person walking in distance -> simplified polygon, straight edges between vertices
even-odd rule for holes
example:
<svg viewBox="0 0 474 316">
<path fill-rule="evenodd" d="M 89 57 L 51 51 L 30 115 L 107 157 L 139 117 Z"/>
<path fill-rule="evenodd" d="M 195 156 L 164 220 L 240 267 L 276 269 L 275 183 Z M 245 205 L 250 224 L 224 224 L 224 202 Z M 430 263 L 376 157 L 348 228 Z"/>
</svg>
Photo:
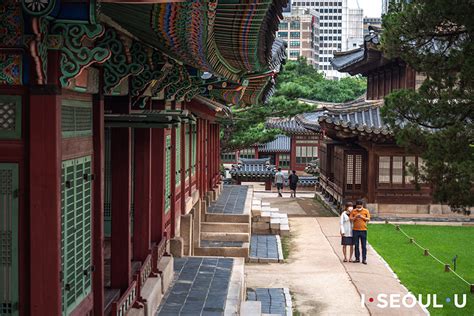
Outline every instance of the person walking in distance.
<svg viewBox="0 0 474 316">
<path fill-rule="evenodd" d="M 290 198 L 291 197 L 296 197 L 296 190 L 299 179 L 300 178 L 296 175 L 296 171 L 294 170 L 293 170 L 288 179 L 289 181 L 289 185 L 291 192 Z"/>
<path fill-rule="evenodd" d="M 367 252 L 367 246 L 366 248 L 367 240 L 367 224 L 370 220 L 370 214 L 368 210 L 363 207 L 363 201 L 358 199 L 356 203 L 356 207 L 350 214 L 350 219 L 353 224 L 353 239 L 355 247 L 355 262 L 360 262 L 360 257 L 359 242 L 362 250 L 362 263 L 367 264 L 366 258 Z"/>
<path fill-rule="evenodd" d="M 281 197 L 282 197 L 281 190 L 283 189 L 284 177 L 282 171 L 281 173 L 281 168 L 278 168 L 278 170 L 276 174 L 275 175 L 275 182 L 278 192 L 278 196 Z"/>
<path fill-rule="evenodd" d="M 353 252 L 353 230 L 352 223 L 350 219 L 350 215 L 353 209 L 353 203 L 348 200 L 345 205 L 344 209 L 341 214 L 340 219 L 340 224 L 341 244 L 343 247 L 343 255 L 344 257 L 343 262 L 347 262 L 347 245 L 350 249 L 349 262 L 352 262 Z"/>
</svg>

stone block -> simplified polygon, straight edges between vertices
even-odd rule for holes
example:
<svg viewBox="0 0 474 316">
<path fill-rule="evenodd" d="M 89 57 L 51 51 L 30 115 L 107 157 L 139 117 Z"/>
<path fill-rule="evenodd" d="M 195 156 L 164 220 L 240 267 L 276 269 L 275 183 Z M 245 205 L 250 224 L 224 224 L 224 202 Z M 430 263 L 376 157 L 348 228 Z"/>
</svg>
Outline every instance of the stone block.
<svg viewBox="0 0 474 316">
<path fill-rule="evenodd" d="M 163 297 L 162 285 L 162 281 L 159 275 L 156 277 L 149 277 L 145 283 L 142 289 L 141 294 L 142 298 L 146 300 L 144 306 L 145 316 L 154 316 L 160 304 Z"/>
<path fill-rule="evenodd" d="M 183 238 L 181 237 L 177 237 L 170 239 L 169 243 L 170 247 L 170 251 L 173 256 L 178 258 L 183 257 L 184 251 L 183 243 L 184 245 Z"/>
<path fill-rule="evenodd" d="M 243 316 L 252 316 L 261 315 L 261 302 L 259 301 L 245 301 L 241 303 L 240 311 L 240 315 Z"/>
<path fill-rule="evenodd" d="M 161 278 L 161 284 L 162 294 L 165 294 L 168 289 L 174 278 L 174 260 L 172 256 L 164 256 L 160 261 L 158 264 L 158 270 L 162 273 L 160 274 Z"/>
<path fill-rule="evenodd" d="M 262 202 L 262 206 L 270 206 L 270 203 L 268 202 Z"/>
<path fill-rule="evenodd" d="M 192 255 L 191 254 L 191 250 L 193 247 L 192 242 L 193 220 L 193 215 L 191 214 L 181 215 L 181 237 L 183 240 L 183 255 L 188 256 Z"/>
<path fill-rule="evenodd" d="M 133 308 L 128 311 L 127 316 L 145 316 L 146 314 L 145 309 L 143 308 Z"/>
</svg>

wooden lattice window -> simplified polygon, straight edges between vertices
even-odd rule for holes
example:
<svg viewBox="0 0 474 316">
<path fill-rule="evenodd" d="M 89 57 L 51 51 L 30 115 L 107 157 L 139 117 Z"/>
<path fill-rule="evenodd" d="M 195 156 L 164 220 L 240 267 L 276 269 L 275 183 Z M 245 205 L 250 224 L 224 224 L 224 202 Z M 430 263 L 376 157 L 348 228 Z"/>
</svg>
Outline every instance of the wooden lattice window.
<svg viewBox="0 0 474 316">
<path fill-rule="evenodd" d="M 255 149 L 253 148 L 248 148 L 240 150 L 239 155 L 240 158 L 248 159 L 252 159 L 256 158 Z"/>
<path fill-rule="evenodd" d="M 395 184 L 402 184 L 403 182 L 403 157 L 401 156 L 393 156 L 392 159 L 392 183 Z"/>
<path fill-rule="evenodd" d="M 189 176 L 190 167 L 190 163 L 191 157 L 190 159 L 191 149 L 191 141 L 190 137 L 191 133 L 191 129 L 189 124 L 186 124 L 185 127 L 185 167 L 186 177 Z"/>
<path fill-rule="evenodd" d="M 171 136 L 169 135 L 167 136 L 166 137 L 166 141 L 165 162 L 165 213 L 168 213 L 170 211 L 171 201 L 171 148 Z"/>
<path fill-rule="evenodd" d="M 346 190 L 362 190 L 362 155 L 358 154 L 346 154 Z"/>
<path fill-rule="evenodd" d="M 17 139 L 21 138 L 21 96 L 0 96 L 0 139 Z"/>
<path fill-rule="evenodd" d="M 197 148 L 197 129 L 196 124 L 193 124 L 192 127 L 192 153 L 191 170 L 191 174 L 194 175 L 195 175 L 196 171 L 196 166 Z"/>
<path fill-rule="evenodd" d="M 63 99 L 62 104 L 61 118 L 62 134 L 63 138 L 75 137 L 92 136 L 92 103 L 87 101 L 77 100 Z"/>
<path fill-rule="evenodd" d="M 105 132 L 104 161 L 104 234 L 107 238 L 111 236 L 111 228 L 112 214 L 111 210 L 112 188 L 112 182 L 111 159 L 111 128 L 105 128 Z"/>
<path fill-rule="evenodd" d="M 378 182 L 382 184 L 389 184 L 390 182 L 390 177 L 391 169 L 390 165 L 391 163 L 390 156 L 380 156 L 379 159 L 379 171 Z"/>
<path fill-rule="evenodd" d="M 61 208 L 61 255 L 62 297 L 62 307 L 63 315 L 69 315 L 82 301 L 91 291 L 92 238 L 91 233 L 92 190 L 91 175 L 91 157 L 87 156 L 71 160 L 63 161 L 62 165 Z"/>
<path fill-rule="evenodd" d="M 409 184 L 413 183 L 415 179 L 414 174 L 412 171 L 413 169 L 411 168 L 416 168 L 416 157 L 414 156 L 406 156 L 405 159 L 405 184 Z"/>
<path fill-rule="evenodd" d="M 18 255 L 18 191 L 19 187 L 18 178 L 18 164 L 0 163 L 0 315 L 4 316 L 18 315 L 19 302 Z"/>
<path fill-rule="evenodd" d="M 279 157 L 279 167 L 284 168 L 289 168 L 290 166 L 290 154 L 280 154 Z"/>
<path fill-rule="evenodd" d="M 299 164 L 307 164 L 318 157 L 318 147 L 314 146 L 296 146 L 296 163 Z"/>
<path fill-rule="evenodd" d="M 231 152 L 233 153 L 223 153 L 221 154 L 221 158 L 223 162 L 235 162 L 236 160 L 236 156 L 235 152 Z"/>
<path fill-rule="evenodd" d="M 175 130 L 175 154 L 176 152 L 175 161 L 175 184 L 178 185 L 181 181 L 181 128 L 179 125 Z"/>
</svg>

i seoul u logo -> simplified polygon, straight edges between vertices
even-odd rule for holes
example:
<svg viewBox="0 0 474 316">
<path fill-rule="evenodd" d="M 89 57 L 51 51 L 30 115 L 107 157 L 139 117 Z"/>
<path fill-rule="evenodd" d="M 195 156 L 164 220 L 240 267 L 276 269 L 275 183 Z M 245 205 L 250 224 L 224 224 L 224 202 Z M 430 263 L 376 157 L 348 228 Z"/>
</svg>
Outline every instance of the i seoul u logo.
<svg viewBox="0 0 474 316">
<path fill-rule="evenodd" d="M 361 294 L 361 306 L 364 307 L 364 304 L 375 304 L 379 308 L 398 308 L 402 307 L 411 308 L 415 307 L 417 304 L 423 307 L 443 308 L 445 304 L 453 304 L 455 307 L 460 309 L 465 307 L 467 303 L 467 294 L 455 294 L 451 297 L 441 298 L 436 295 L 438 294 L 429 294 L 416 296 L 412 294 L 400 295 L 402 294 L 388 294 L 380 293 L 367 299 L 365 294 Z"/>
</svg>

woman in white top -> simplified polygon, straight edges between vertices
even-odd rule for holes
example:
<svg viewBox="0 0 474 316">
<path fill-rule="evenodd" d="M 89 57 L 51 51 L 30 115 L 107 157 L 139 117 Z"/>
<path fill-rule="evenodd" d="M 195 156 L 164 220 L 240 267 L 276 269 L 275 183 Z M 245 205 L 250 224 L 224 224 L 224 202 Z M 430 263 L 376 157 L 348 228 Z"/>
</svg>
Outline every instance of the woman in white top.
<svg viewBox="0 0 474 316">
<path fill-rule="evenodd" d="M 352 262 L 353 250 L 352 226 L 349 215 L 353 209 L 353 202 L 346 202 L 344 209 L 340 217 L 340 225 L 341 241 L 341 245 L 343 245 L 343 254 L 344 258 L 343 262 L 347 262 L 347 246 L 350 246 L 350 251 L 349 262 Z"/>
</svg>

